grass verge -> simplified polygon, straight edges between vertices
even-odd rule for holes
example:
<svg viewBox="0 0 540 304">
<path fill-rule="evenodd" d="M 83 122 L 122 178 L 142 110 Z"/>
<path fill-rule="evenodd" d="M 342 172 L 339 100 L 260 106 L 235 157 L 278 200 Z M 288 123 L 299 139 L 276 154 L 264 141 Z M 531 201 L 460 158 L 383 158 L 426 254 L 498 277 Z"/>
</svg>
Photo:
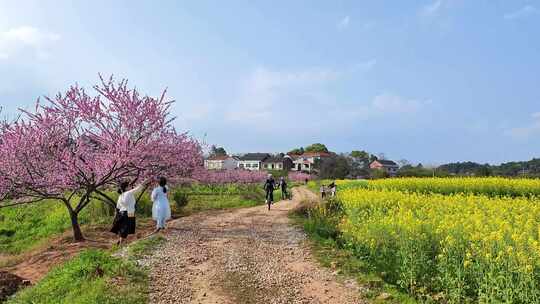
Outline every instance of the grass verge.
<svg viewBox="0 0 540 304">
<path fill-rule="evenodd" d="M 107 303 L 134 304 L 147 303 L 148 285 L 148 278 L 146 272 L 138 268 L 134 262 L 124 260 L 113 256 L 106 251 L 92 249 L 84 251 L 71 260 L 55 268 L 42 280 L 34 286 L 23 290 L 17 294 L 6 304 L 39 304 L 43 303 L 74 304 Z"/>
<path fill-rule="evenodd" d="M 51 237 L 59 235 L 71 229 L 71 225 L 69 216 L 66 207 L 57 201 L 52 200 L 33 204 L 0 209 L 0 253 L 7 254 L 18 254 L 30 250 L 48 242 Z M 110 224 L 113 218 L 101 213 L 101 206 L 96 202 L 81 212 L 79 219 L 81 226 Z"/>
<path fill-rule="evenodd" d="M 128 246 L 128 258 L 138 260 L 148 255 L 155 249 L 166 241 L 165 237 L 160 235 L 156 235 L 138 241 Z"/>
<path fill-rule="evenodd" d="M 301 204 L 302 208 L 291 213 L 290 216 L 294 223 L 302 227 L 309 237 L 312 252 L 321 265 L 328 268 L 344 276 L 354 278 L 362 287 L 362 292 L 364 297 L 373 303 L 390 304 L 398 303 L 415 304 L 417 301 L 393 285 L 385 283 L 381 275 L 375 272 L 373 268 L 365 258 L 357 255 L 345 245 L 340 237 L 341 234 L 337 226 L 340 220 L 339 207 L 336 201 L 325 201 L 320 205 L 309 202 L 305 202 Z"/>
<path fill-rule="evenodd" d="M 137 304 L 148 303 L 148 275 L 147 270 L 138 266 L 136 261 L 150 254 L 153 250 L 167 240 L 159 234 L 133 243 L 127 249 L 127 259 L 113 256 L 109 251 L 93 249 L 83 251 L 79 255 L 49 272 L 38 284 L 23 290 L 16 294 L 7 304 L 39 304 L 43 303 L 76 304 L 104 303 Z"/>
</svg>

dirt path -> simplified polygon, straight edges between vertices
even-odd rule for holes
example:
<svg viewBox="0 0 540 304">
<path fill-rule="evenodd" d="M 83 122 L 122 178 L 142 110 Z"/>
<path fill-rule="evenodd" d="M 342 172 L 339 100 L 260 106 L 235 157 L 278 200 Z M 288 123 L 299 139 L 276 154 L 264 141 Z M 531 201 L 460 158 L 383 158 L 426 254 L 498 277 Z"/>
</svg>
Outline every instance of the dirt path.
<svg viewBox="0 0 540 304">
<path fill-rule="evenodd" d="M 313 194 L 305 188 L 294 189 L 294 201 L 282 201 L 272 206 L 272 210 L 268 211 L 266 206 L 243 209 L 198 214 L 171 222 L 166 236 L 168 241 L 146 261 L 152 268 L 151 275 L 151 303 L 332 303 L 363 303 L 358 297 L 358 286 L 353 281 L 341 282 L 327 269 L 323 269 L 317 265 L 304 242 L 306 237 L 299 228 L 292 226 L 288 218 L 288 212 L 304 198 L 313 198 Z"/>
</svg>

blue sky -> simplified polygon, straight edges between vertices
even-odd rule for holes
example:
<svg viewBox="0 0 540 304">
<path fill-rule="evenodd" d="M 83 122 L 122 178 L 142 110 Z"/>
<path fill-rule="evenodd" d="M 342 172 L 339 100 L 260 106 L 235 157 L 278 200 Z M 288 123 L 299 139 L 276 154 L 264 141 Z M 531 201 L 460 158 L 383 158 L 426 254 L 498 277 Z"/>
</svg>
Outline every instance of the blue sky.
<svg viewBox="0 0 540 304">
<path fill-rule="evenodd" d="M 426 163 L 457 161 L 499 162 L 540 157 L 540 0 L 518 0 L 334 1 L 0 1 L 0 103 L 6 116 L 13 115 L 18 107 L 30 107 L 39 95 L 52 95 L 74 83 L 89 86 L 97 82 L 97 73 L 128 79 L 142 91 L 154 96 L 168 86 L 169 96 L 177 100 L 174 110 L 177 126 L 210 144 L 222 145 L 230 152 L 287 151 L 297 146 L 321 141 L 338 153 L 362 148 L 374 153 L 384 152 L 387 157 Z"/>
</svg>

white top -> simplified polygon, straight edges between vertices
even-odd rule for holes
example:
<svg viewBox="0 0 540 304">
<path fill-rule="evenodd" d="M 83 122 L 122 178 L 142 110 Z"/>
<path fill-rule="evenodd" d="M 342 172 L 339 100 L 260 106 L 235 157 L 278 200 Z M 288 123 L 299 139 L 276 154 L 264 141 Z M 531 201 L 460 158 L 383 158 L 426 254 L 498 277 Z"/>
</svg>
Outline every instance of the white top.
<svg viewBox="0 0 540 304">
<path fill-rule="evenodd" d="M 163 190 L 163 187 L 159 186 L 155 188 L 154 188 L 151 194 L 151 200 L 154 202 L 167 202 L 168 204 L 167 192 L 166 194 Z M 169 188 L 166 186 L 164 187 L 168 190 Z"/>
<path fill-rule="evenodd" d="M 135 193 L 141 190 L 143 186 L 144 185 L 140 185 L 130 190 L 122 193 L 119 197 L 117 203 L 117 208 L 121 211 L 126 211 L 131 214 L 135 212 L 135 203 L 136 205 Z"/>
<path fill-rule="evenodd" d="M 167 193 L 163 192 L 163 187 L 159 186 L 152 190 L 151 198 L 153 202 L 152 211 L 152 217 L 157 221 L 162 220 L 166 220 L 171 218 L 171 212 L 169 202 L 167 197 Z M 165 186 L 168 191 L 169 187 Z"/>
</svg>

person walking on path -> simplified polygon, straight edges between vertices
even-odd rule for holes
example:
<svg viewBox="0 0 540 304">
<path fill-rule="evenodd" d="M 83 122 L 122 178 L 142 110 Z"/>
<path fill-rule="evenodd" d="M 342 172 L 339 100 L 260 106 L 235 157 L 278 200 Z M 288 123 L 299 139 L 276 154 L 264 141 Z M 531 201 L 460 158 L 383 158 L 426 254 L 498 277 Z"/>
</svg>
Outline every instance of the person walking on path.
<svg viewBox="0 0 540 304">
<path fill-rule="evenodd" d="M 324 199 L 325 199 L 326 195 L 326 187 L 323 185 L 320 186 L 320 190 L 321 198 Z"/>
<path fill-rule="evenodd" d="M 276 188 L 276 184 L 274 179 L 272 176 L 272 174 L 269 174 L 268 177 L 265 182 L 264 187 L 263 187 L 266 193 L 266 202 L 268 205 L 268 210 L 270 210 L 272 204 L 274 199 L 273 196 L 273 192 Z"/>
<path fill-rule="evenodd" d="M 282 199 L 289 199 L 289 194 L 287 190 L 287 183 L 284 177 L 281 177 L 280 179 L 279 186 L 281 189 Z"/>
<path fill-rule="evenodd" d="M 135 207 L 136 203 L 135 194 L 143 189 L 144 184 L 141 184 L 130 190 L 128 190 L 129 182 L 123 181 L 120 185 L 118 192 L 120 194 L 117 202 L 115 220 L 114 218 L 113 226 L 110 231 L 118 235 L 120 240 L 116 241 L 118 245 L 122 245 L 130 234 L 135 234 L 136 223 L 135 212 Z"/>
<path fill-rule="evenodd" d="M 153 189 L 151 196 L 151 199 L 153 203 L 152 212 L 152 216 L 156 223 L 156 228 L 155 233 L 166 228 L 166 221 L 171 218 L 171 211 L 169 202 L 168 197 L 168 191 L 167 180 L 164 176 L 159 179 L 159 186 Z"/>
</svg>

